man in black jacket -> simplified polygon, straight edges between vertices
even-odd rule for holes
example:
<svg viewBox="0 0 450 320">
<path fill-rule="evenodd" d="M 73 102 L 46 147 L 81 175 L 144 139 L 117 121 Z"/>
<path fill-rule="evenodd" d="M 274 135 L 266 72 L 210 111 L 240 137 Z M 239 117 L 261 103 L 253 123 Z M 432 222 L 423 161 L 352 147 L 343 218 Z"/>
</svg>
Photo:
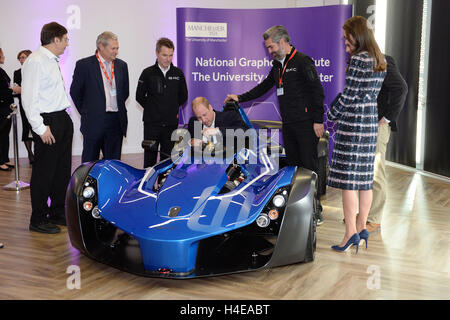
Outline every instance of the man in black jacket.
<svg viewBox="0 0 450 320">
<path fill-rule="evenodd" d="M 162 38 L 157 41 L 156 48 L 157 61 L 154 65 L 145 69 L 142 73 L 139 79 L 136 94 L 136 100 L 144 109 L 143 115 L 144 129 L 144 140 L 153 140 L 157 141 L 156 149 L 160 146 L 160 160 L 162 160 L 170 154 L 174 143 L 171 139 L 172 132 L 178 127 L 178 121 L 179 107 L 186 102 L 188 94 L 185 78 L 183 71 L 172 64 L 174 45 L 170 39 L 166 38 Z M 155 165 L 157 159 L 157 151 L 144 150 L 144 168 Z"/>
<path fill-rule="evenodd" d="M 373 199 L 366 226 L 368 232 L 373 232 L 380 229 L 383 210 L 386 198 L 386 192 L 387 184 L 385 168 L 385 160 L 387 145 L 389 141 L 391 131 L 397 131 L 396 121 L 405 103 L 408 90 L 407 84 L 400 73 L 395 61 L 391 56 L 385 55 L 387 63 L 387 73 L 377 99 L 378 107 L 378 117 L 379 121 L 376 154 L 374 168 Z"/>
<path fill-rule="evenodd" d="M 265 80 L 249 91 L 240 95 L 228 94 L 225 101 L 234 100 L 240 102 L 250 101 L 263 95 L 276 85 L 283 127 L 282 131 L 284 144 L 288 165 L 303 167 L 318 172 L 318 163 L 317 146 L 319 139 L 324 134 L 323 118 L 324 110 L 323 106 L 324 92 L 317 73 L 314 62 L 311 58 L 297 51 L 290 43 L 290 38 L 286 29 L 282 26 L 273 26 L 263 33 L 266 48 L 273 57 L 273 67 Z M 322 222 L 321 214 L 318 218 L 318 225 Z"/>
</svg>

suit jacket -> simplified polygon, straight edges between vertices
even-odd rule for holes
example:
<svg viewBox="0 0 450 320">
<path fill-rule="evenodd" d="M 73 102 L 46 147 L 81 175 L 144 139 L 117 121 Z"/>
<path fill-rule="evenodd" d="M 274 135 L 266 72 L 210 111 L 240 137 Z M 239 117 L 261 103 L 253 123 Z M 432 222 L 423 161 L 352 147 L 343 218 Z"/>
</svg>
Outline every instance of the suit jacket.
<svg viewBox="0 0 450 320">
<path fill-rule="evenodd" d="M 21 73 L 21 69 L 17 69 L 19 70 L 15 70 L 13 75 L 13 79 L 14 83 L 15 83 L 19 86 L 21 86 L 22 78 Z"/>
<path fill-rule="evenodd" d="M 77 61 L 70 90 L 70 94 L 75 105 L 81 116 L 81 125 L 80 130 L 82 134 L 94 138 L 100 137 L 103 133 L 103 126 L 99 125 L 104 122 L 106 106 L 106 100 L 102 74 L 97 57 L 94 55 Z M 129 96 L 129 78 L 127 65 L 123 60 L 114 59 L 114 77 L 116 85 L 118 111 L 120 122 L 120 129 L 123 136 L 126 136 L 127 126 L 127 112 L 125 102 Z"/>
<path fill-rule="evenodd" d="M 244 131 L 248 129 L 248 126 L 244 122 L 241 117 L 237 112 L 233 111 L 228 111 L 222 112 L 214 111 L 216 115 L 215 118 L 215 128 L 219 128 L 219 129 L 224 137 L 226 136 L 226 129 L 243 129 Z M 200 136 L 195 136 L 194 127 L 194 122 L 198 119 L 194 116 L 190 118 L 188 125 L 188 130 L 191 136 L 191 138 L 202 139 L 201 133 L 200 131 Z"/>
<path fill-rule="evenodd" d="M 22 78 L 21 73 L 21 69 L 17 69 L 19 70 L 15 70 L 13 76 L 13 82 L 19 86 L 21 86 Z M 22 107 L 21 94 L 14 94 L 13 92 L 13 96 L 18 98 L 19 99 L 19 103 L 21 108 L 21 117 L 22 115 Z"/>
<path fill-rule="evenodd" d="M 396 121 L 405 103 L 408 90 L 407 84 L 400 73 L 395 61 L 391 56 L 385 55 L 387 63 L 387 72 L 377 99 L 378 107 L 378 119 L 380 120 L 384 117 L 389 120 L 392 131 L 397 131 L 397 126 Z"/>
<path fill-rule="evenodd" d="M 7 117 L 12 111 L 9 106 L 14 102 L 12 93 L 13 93 L 11 88 L 10 87 L 10 79 L 6 72 L 1 68 L 0 69 L 0 118 L 3 119 Z"/>
</svg>

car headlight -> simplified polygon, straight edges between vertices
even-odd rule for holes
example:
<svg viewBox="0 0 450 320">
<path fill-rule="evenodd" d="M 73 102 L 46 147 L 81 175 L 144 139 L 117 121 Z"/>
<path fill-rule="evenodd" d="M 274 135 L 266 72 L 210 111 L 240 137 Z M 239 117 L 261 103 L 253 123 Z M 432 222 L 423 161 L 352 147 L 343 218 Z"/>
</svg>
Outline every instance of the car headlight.
<svg viewBox="0 0 450 320">
<path fill-rule="evenodd" d="M 86 211 L 88 211 L 92 210 L 93 205 L 91 201 L 87 201 L 83 203 L 83 209 Z"/>
<path fill-rule="evenodd" d="M 100 213 L 98 207 L 99 206 L 95 206 L 92 211 L 92 213 L 91 213 L 94 218 L 97 219 L 101 218 Z"/>
<path fill-rule="evenodd" d="M 271 220 L 275 220 L 278 219 L 279 215 L 279 212 L 277 210 L 273 209 L 271 210 L 270 210 L 268 215 Z"/>
<path fill-rule="evenodd" d="M 279 194 L 274 197 L 272 201 L 274 206 L 278 207 L 279 208 L 283 207 L 285 205 L 286 201 L 284 196 Z"/>
<path fill-rule="evenodd" d="M 89 187 L 87 187 L 83 190 L 82 194 L 84 198 L 89 199 L 93 197 L 94 197 L 95 193 L 95 191 L 93 187 L 87 186 Z"/>
<path fill-rule="evenodd" d="M 270 219 L 266 213 L 261 213 L 256 220 L 257 225 L 262 228 L 264 228 L 268 226 L 270 222 Z"/>
</svg>

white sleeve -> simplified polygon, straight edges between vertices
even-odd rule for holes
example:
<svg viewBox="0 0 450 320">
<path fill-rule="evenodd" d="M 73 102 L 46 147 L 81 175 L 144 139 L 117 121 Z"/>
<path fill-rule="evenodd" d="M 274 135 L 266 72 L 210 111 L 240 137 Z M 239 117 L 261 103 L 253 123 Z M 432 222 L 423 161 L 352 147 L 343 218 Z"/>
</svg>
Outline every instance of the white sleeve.
<svg viewBox="0 0 450 320">
<path fill-rule="evenodd" d="M 46 126 L 44 125 L 42 116 L 40 115 L 41 111 L 39 103 L 39 86 L 42 74 L 41 66 L 39 62 L 34 60 L 24 62 L 22 69 L 22 91 L 21 95 L 22 99 L 22 105 L 28 120 L 33 130 L 36 134 L 41 135 L 46 131 Z"/>
</svg>

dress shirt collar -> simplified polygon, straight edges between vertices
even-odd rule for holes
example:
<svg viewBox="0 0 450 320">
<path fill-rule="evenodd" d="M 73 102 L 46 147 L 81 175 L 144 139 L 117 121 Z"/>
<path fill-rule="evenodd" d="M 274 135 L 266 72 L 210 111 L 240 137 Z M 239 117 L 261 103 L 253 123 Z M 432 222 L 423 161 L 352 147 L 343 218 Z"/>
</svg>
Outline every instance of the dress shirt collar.
<svg viewBox="0 0 450 320">
<path fill-rule="evenodd" d="M 110 65 L 112 61 L 106 61 L 98 51 L 98 55 L 102 63 L 105 64 Z"/>
<path fill-rule="evenodd" d="M 203 129 L 208 128 L 215 128 L 215 123 L 216 113 L 214 110 L 214 118 L 210 126 L 209 127 L 203 124 Z M 217 143 L 217 139 L 215 135 L 213 135 L 209 137 L 210 141 L 214 144 L 215 144 Z M 203 142 L 208 143 L 208 138 L 205 136 L 203 136 L 202 139 Z"/>
<path fill-rule="evenodd" d="M 204 128 L 215 128 L 215 124 L 216 112 L 214 111 L 213 110 L 214 114 L 214 118 L 210 126 L 209 127 L 205 125 L 204 126 L 203 124 Z"/>
<path fill-rule="evenodd" d="M 158 66 L 165 76 L 166 74 L 169 70 L 170 70 L 171 66 L 170 64 L 167 69 L 163 69 L 163 67 L 157 63 Z"/>
<path fill-rule="evenodd" d="M 41 53 L 48 57 L 50 59 L 57 60 L 55 61 L 59 62 L 59 57 L 55 55 L 49 50 L 43 46 L 42 45 L 39 49 Z"/>
</svg>

